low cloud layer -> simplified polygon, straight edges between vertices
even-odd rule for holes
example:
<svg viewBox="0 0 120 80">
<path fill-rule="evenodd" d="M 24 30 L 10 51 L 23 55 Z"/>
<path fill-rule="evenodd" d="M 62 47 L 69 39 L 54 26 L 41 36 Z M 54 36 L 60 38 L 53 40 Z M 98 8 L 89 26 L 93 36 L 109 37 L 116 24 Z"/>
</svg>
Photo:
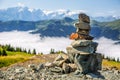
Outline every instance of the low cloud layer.
<svg viewBox="0 0 120 80">
<path fill-rule="evenodd" d="M 51 48 L 55 49 L 55 51 L 62 50 L 66 52 L 66 47 L 70 45 L 71 44 L 71 40 L 68 39 L 70 38 L 58 37 L 46 37 L 43 39 L 40 38 L 38 34 L 29 34 L 29 32 L 21 32 L 17 31 L 13 31 L 11 32 L 1 32 L 0 35 L 0 44 L 10 44 L 15 47 L 17 47 L 26 48 L 27 50 L 30 49 L 31 49 L 31 50 L 35 48 L 38 53 L 43 52 L 44 54 L 49 53 Z M 118 57 L 120 58 L 120 44 L 115 45 L 114 43 L 117 42 L 103 37 L 97 40 L 94 40 L 99 43 L 99 45 L 97 51 L 99 53 L 105 54 L 107 56 L 119 58 Z"/>
<path fill-rule="evenodd" d="M 113 57 L 118 58 L 120 58 L 120 44 L 114 44 L 118 42 L 119 41 L 114 41 L 110 39 L 104 38 L 106 37 L 101 37 L 100 39 L 96 40 L 95 41 L 99 43 L 97 51 L 99 53 L 105 54 L 105 56 Z"/>
<path fill-rule="evenodd" d="M 49 53 L 51 48 L 55 49 L 56 51 L 60 50 L 64 50 L 64 52 L 66 48 L 70 43 L 71 42 L 68 38 L 60 37 L 62 38 L 56 37 L 58 38 L 50 37 L 46 37 L 42 39 L 40 38 L 38 34 L 29 34 L 29 32 L 24 32 L 14 31 L 12 32 L 4 32 L 0 33 L 0 44 L 10 44 L 15 47 L 17 47 L 15 46 L 28 49 L 32 49 L 31 50 L 35 48 L 37 52 L 42 52 L 46 54 L 47 53 Z"/>
</svg>

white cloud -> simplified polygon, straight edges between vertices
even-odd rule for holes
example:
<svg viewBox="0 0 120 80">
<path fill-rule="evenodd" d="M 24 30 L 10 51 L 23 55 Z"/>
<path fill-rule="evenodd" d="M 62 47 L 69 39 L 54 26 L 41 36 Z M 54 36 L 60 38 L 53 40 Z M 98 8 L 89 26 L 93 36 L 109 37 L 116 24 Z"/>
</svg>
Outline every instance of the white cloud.
<svg viewBox="0 0 120 80">
<path fill-rule="evenodd" d="M 16 4 L 20 7 L 24 7 L 25 6 L 24 3 L 19 2 Z"/>
<path fill-rule="evenodd" d="M 104 38 L 106 37 L 102 37 L 99 39 L 95 41 L 99 43 L 97 51 L 99 53 L 105 54 L 105 56 L 114 57 L 118 58 L 119 57 L 120 59 L 120 44 L 114 44 L 118 41 L 114 41 L 110 39 Z"/>
<path fill-rule="evenodd" d="M 71 41 L 69 39 L 62 37 L 61 38 L 57 37 L 56 38 L 52 37 L 46 37 L 43 39 L 40 38 L 38 34 L 34 34 L 33 36 L 33 34 L 29 34 L 29 32 L 24 32 L 14 31 L 12 32 L 4 32 L 0 33 L 0 44 L 10 44 L 15 47 L 16 46 L 29 49 L 34 49 L 34 47 L 37 51 L 38 52 L 42 52 L 46 54 L 47 53 L 49 53 L 51 48 L 55 49 L 56 51 L 60 50 L 64 50 L 65 51 L 67 46 L 69 45 Z"/>
<path fill-rule="evenodd" d="M 43 52 L 44 54 L 49 53 L 51 48 L 55 49 L 56 51 L 61 50 L 65 51 L 66 53 L 66 47 L 70 45 L 71 44 L 71 40 L 68 39 L 70 38 L 58 37 L 46 37 L 43 39 L 40 38 L 38 34 L 29 34 L 29 32 L 11 31 L 13 32 L 1 32 L 0 35 L 0 44 L 10 44 L 15 47 L 18 46 L 16 47 L 20 47 L 28 49 L 34 49 L 34 47 L 37 51 L 38 52 Z M 117 41 L 114 41 L 103 37 L 97 40 L 94 40 L 99 43 L 97 50 L 98 53 L 101 53 L 106 55 L 107 56 L 119 58 L 118 57 L 120 58 L 120 44 L 118 45 L 113 44 Z"/>
</svg>

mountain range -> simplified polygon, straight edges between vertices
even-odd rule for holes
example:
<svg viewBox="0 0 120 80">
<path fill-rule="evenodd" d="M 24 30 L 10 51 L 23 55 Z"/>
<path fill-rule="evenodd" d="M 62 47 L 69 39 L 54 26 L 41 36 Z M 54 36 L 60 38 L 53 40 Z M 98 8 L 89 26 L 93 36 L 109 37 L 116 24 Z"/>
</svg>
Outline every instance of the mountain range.
<svg viewBox="0 0 120 80">
<path fill-rule="evenodd" d="M 0 9 L 0 20 L 3 21 L 19 20 L 26 21 L 35 21 L 44 20 L 57 19 L 61 19 L 65 17 L 69 17 L 73 19 L 77 19 L 78 18 L 78 14 L 81 12 L 85 12 L 81 10 L 73 10 L 73 11 L 61 9 L 52 11 L 48 10 L 35 9 L 31 9 L 27 7 L 12 7 L 10 8 L 4 9 Z M 120 16 L 116 16 L 110 15 L 112 16 L 108 16 L 104 17 L 106 16 L 102 16 L 92 17 L 91 15 L 91 19 L 93 20 L 96 20 L 101 22 L 108 21 L 114 21 L 112 20 L 120 19 Z"/>
<path fill-rule="evenodd" d="M 73 24 L 78 21 L 68 17 L 64 17 L 66 18 L 58 19 L 45 20 L 37 21 L 21 21 L 17 20 L 11 21 L 0 21 L 0 32 L 7 31 L 17 30 L 20 31 L 27 31 L 32 30 L 31 34 L 40 34 L 40 36 L 45 37 L 43 36 L 58 37 L 68 37 L 73 31 L 74 33 L 76 29 L 75 28 Z M 92 27 L 90 34 L 96 38 L 99 38 L 103 36 L 108 38 L 111 39 L 116 40 L 120 40 L 120 19 L 117 20 L 109 22 L 100 22 L 93 20 L 91 22 L 91 29 Z"/>
</svg>

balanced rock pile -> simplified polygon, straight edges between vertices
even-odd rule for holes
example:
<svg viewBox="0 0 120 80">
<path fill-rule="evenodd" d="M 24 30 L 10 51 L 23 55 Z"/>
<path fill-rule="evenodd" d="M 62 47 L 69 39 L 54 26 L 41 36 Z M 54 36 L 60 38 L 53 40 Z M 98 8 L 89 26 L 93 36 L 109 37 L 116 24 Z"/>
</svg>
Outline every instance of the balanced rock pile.
<svg viewBox="0 0 120 80">
<path fill-rule="evenodd" d="M 54 69 L 53 71 L 58 72 L 68 73 L 73 72 L 75 71 L 75 75 L 85 75 L 89 73 L 97 73 L 99 69 L 100 70 L 101 70 L 102 58 L 101 54 L 97 53 L 96 52 L 96 48 L 97 50 L 98 43 L 92 41 L 93 39 L 93 37 L 89 35 L 90 29 L 91 29 L 90 24 L 90 20 L 88 16 L 86 14 L 82 13 L 80 14 L 79 15 L 79 22 L 77 23 L 75 23 L 76 29 L 77 27 L 76 32 L 71 34 L 70 39 L 73 39 L 74 40 L 69 47 L 65 48 L 67 49 L 67 52 L 66 57 L 64 57 L 60 55 L 57 57 L 53 63 L 47 63 L 46 66 L 50 67 L 54 67 Z M 58 68 L 55 69 L 55 67 L 56 67 Z"/>
<path fill-rule="evenodd" d="M 87 15 L 82 13 L 83 14 L 79 14 L 79 22 L 75 24 L 76 28 L 77 28 L 76 33 L 72 33 L 70 37 L 71 39 L 75 39 L 74 40 L 69 48 L 68 46 L 67 49 L 67 53 L 71 62 L 74 62 L 77 66 L 78 72 L 76 74 L 80 73 L 81 74 L 94 73 L 98 71 L 96 70 L 101 70 L 102 58 L 101 54 L 97 53 L 96 52 L 96 48 L 97 50 L 98 43 L 92 41 L 93 37 L 89 35 L 90 30 L 91 28 L 89 24 L 90 24 L 90 20 L 88 16 Z"/>
</svg>

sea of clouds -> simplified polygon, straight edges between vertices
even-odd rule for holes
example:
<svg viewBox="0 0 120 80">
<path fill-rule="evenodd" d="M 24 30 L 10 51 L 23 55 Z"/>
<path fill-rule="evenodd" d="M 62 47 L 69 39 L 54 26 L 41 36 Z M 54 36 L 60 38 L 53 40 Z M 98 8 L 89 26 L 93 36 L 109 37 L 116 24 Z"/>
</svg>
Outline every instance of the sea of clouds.
<svg viewBox="0 0 120 80">
<path fill-rule="evenodd" d="M 9 44 L 13 46 L 14 47 L 20 47 L 24 49 L 25 47 L 28 51 L 28 49 L 34 50 L 32 49 L 36 49 L 37 53 L 41 53 L 41 52 L 45 54 L 49 53 L 51 49 L 51 48 L 55 50 L 56 51 L 62 50 L 62 51 L 66 52 L 66 47 L 70 45 L 72 41 L 73 40 L 68 39 L 70 38 L 60 37 L 46 37 L 42 38 L 38 35 L 40 34 L 30 34 L 29 32 L 21 31 L 13 31 L 9 32 L 0 32 L 0 44 Z M 114 44 L 118 41 L 114 41 L 110 39 L 104 38 L 106 37 L 102 37 L 96 40 L 93 41 L 100 43 L 99 44 L 97 50 L 98 53 L 101 53 L 105 55 L 106 56 L 118 58 L 119 57 L 120 59 L 120 44 Z"/>
</svg>

